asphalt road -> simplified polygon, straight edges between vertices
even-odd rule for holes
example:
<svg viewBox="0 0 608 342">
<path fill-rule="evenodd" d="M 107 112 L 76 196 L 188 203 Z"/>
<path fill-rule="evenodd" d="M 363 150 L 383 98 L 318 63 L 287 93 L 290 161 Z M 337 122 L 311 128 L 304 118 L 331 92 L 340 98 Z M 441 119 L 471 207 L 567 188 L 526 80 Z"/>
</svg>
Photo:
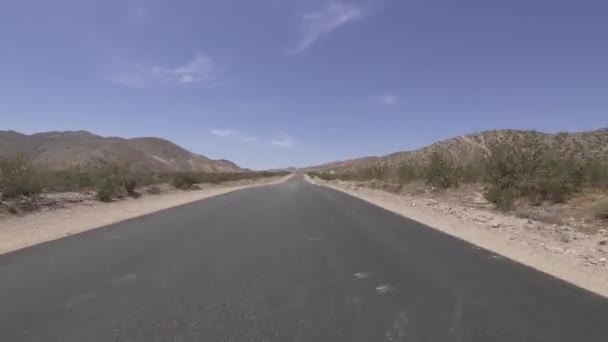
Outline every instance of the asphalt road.
<svg viewBox="0 0 608 342">
<path fill-rule="evenodd" d="M 460 241 L 336 191 L 308 184 L 299 176 L 285 183 L 231 193 L 0 256 L 0 341 L 372 341 L 569 341 L 608 341 L 608 300 Z"/>
</svg>

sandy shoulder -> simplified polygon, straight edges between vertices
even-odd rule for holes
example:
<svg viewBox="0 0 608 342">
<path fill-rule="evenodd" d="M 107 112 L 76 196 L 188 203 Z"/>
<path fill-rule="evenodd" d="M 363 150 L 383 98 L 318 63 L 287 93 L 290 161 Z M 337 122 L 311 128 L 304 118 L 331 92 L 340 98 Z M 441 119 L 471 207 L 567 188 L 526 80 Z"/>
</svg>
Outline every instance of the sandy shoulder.
<svg viewBox="0 0 608 342">
<path fill-rule="evenodd" d="M 261 179 L 248 184 L 240 185 L 216 186 L 211 188 L 184 192 L 180 191 L 154 196 L 148 196 L 137 199 L 126 199 L 109 203 L 96 202 L 90 203 L 84 203 L 57 210 L 37 212 L 23 217 L 9 216 L 0 218 L 0 255 L 9 252 L 37 244 L 108 225 L 168 208 L 243 189 L 254 187 L 281 183 L 291 176 L 286 177 Z"/>
<path fill-rule="evenodd" d="M 604 235 L 590 237 L 564 227 L 548 227 L 542 223 L 517 218 L 490 211 L 444 204 L 436 201 L 409 196 L 397 195 L 379 190 L 355 186 L 347 182 L 330 182 L 307 178 L 309 182 L 343 192 L 461 239 L 493 252 L 544 272 L 601 295 L 608 297 L 608 249 L 597 242 L 608 238 Z M 569 241 L 563 241 L 555 236 L 563 237 L 565 233 L 569 237 Z"/>
</svg>

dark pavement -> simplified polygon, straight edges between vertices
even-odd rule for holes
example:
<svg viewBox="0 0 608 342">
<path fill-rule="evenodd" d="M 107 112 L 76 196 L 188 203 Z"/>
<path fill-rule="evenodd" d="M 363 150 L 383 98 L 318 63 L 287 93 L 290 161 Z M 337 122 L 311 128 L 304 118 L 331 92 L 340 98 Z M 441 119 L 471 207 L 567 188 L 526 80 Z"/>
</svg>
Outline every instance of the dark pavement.
<svg viewBox="0 0 608 342">
<path fill-rule="evenodd" d="M 0 256 L 0 341 L 371 341 L 569 341 L 608 341 L 608 300 L 398 216 L 336 191 L 308 184 L 299 176 L 286 183 L 234 192 Z"/>
</svg>

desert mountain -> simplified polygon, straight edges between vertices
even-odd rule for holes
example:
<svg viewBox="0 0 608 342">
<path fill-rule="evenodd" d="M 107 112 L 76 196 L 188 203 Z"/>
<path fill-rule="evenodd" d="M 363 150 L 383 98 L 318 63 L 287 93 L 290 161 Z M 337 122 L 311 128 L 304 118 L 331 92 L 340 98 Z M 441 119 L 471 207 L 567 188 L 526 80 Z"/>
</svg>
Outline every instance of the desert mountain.
<svg viewBox="0 0 608 342">
<path fill-rule="evenodd" d="M 77 166 L 86 167 L 93 166 L 102 162 L 116 163 L 127 166 L 136 171 L 166 172 L 181 171 L 212 172 L 234 172 L 242 170 L 238 165 L 226 160 L 213 160 L 191 152 L 167 140 L 149 137 L 128 139 L 116 137 L 103 137 L 84 131 L 48 132 L 27 135 L 12 131 L 0 131 L 0 156 L 25 155 L 34 163 L 56 170 Z"/>
<path fill-rule="evenodd" d="M 535 131 L 521 130 L 492 130 L 460 136 L 442 141 L 416 150 L 398 152 L 378 157 L 367 157 L 325 164 L 308 168 L 317 171 L 325 170 L 350 171 L 373 166 L 397 167 L 404 164 L 417 165 L 422 165 L 426 164 L 433 152 L 437 152 L 449 158 L 458 165 L 463 165 L 480 160 L 489 153 L 497 146 L 504 144 L 518 146 L 537 146 L 543 149 L 552 149 L 564 156 L 572 156 L 576 158 L 608 160 L 608 128 L 593 131 L 570 133 L 549 134 Z"/>
</svg>

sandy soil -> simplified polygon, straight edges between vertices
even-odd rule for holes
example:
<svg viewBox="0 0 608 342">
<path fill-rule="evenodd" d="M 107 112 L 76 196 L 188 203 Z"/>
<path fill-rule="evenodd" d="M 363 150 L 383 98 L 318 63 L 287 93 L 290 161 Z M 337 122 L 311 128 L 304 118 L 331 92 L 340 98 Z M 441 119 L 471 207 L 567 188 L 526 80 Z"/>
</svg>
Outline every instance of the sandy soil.
<svg viewBox="0 0 608 342">
<path fill-rule="evenodd" d="M 314 184 L 326 186 L 346 193 L 464 240 L 503 256 L 527 265 L 604 296 L 608 297 L 608 229 L 600 229 L 598 233 L 593 235 L 585 234 L 571 227 L 545 223 L 503 214 L 492 210 L 454 204 L 417 196 L 392 194 L 384 191 L 359 186 L 351 182 L 337 181 L 326 181 L 307 178 Z"/>
<path fill-rule="evenodd" d="M 291 176 L 244 181 L 214 186 L 208 185 L 199 190 L 187 191 L 175 191 L 159 195 L 150 195 L 135 199 L 129 198 L 109 203 L 105 203 L 89 200 L 71 204 L 59 209 L 35 212 L 24 216 L 0 216 L 0 255 L 9 252 L 37 244 L 108 225 L 168 208 L 246 188 L 281 183 Z"/>
</svg>

